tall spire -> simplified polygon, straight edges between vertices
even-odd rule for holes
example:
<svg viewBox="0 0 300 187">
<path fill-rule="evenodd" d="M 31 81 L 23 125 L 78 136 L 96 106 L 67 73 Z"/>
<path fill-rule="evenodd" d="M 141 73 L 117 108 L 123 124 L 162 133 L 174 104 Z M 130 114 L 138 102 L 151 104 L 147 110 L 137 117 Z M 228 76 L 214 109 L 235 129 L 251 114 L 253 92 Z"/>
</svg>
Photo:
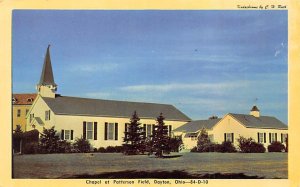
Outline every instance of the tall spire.
<svg viewBox="0 0 300 187">
<path fill-rule="evenodd" d="M 39 85 L 51 85 L 56 86 L 55 82 L 54 81 L 53 73 L 52 68 L 50 56 L 50 50 L 49 52 L 50 45 L 48 45 L 47 50 L 44 61 L 42 72 L 39 83 Z"/>
</svg>

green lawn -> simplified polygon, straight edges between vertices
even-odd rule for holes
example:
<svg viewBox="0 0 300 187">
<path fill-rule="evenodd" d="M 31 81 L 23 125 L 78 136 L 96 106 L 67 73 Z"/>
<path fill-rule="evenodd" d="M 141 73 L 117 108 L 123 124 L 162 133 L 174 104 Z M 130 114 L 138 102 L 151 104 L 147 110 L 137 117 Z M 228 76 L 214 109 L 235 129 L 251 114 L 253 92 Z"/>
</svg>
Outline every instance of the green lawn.
<svg viewBox="0 0 300 187">
<path fill-rule="evenodd" d="M 164 159 L 155 158 L 144 155 L 125 156 L 118 153 L 89 153 L 83 154 L 77 153 L 75 154 L 49 154 L 27 155 L 18 155 L 14 156 L 13 161 L 14 178 L 163 178 L 157 176 L 163 176 L 166 178 L 199 178 L 205 176 L 204 178 L 223 178 L 219 175 L 209 175 L 219 173 L 223 175 L 230 174 L 242 174 L 246 176 L 256 176 L 260 178 L 288 178 L 287 158 L 288 154 L 284 153 L 255 153 L 251 154 L 239 153 L 185 153 L 180 157 Z M 155 175 L 152 173 L 159 173 L 159 175 Z"/>
</svg>

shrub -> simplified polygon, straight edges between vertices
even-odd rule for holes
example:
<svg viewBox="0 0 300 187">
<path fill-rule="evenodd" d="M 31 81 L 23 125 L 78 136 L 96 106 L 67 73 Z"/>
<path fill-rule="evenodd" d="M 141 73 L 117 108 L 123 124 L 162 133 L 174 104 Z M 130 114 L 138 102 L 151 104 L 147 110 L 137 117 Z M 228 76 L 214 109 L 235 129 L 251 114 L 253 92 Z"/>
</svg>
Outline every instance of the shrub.
<svg viewBox="0 0 300 187">
<path fill-rule="evenodd" d="M 208 135 L 207 131 L 203 128 L 201 131 L 199 137 L 198 135 L 197 146 L 197 152 L 210 152 L 210 149 L 212 145 L 212 143 L 211 143 L 209 138 Z"/>
<path fill-rule="evenodd" d="M 106 152 L 106 149 L 103 147 L 99 147 L 101 148 L 98 148 L 97 152 L 104 153 Z"/>
<path fill-rule="evenodd" d="M 215 146 L 215 151 L 218 152 L 224 152 L 222 153 L 226 152 L 230 152 L 229 153 L 233 152 L 237 152 L 236 149 L 231 142 L 227 141 L 224 141 L 223 143 L 219 145 L 217 143 Z"/>
<path fill-rule="evenodd" d="M 72 150 L 71 143 L 65 140 L 62 140 L 58 141 L 58 147 L 57 152 L 60 153 L 68 153 L 72 152 Z"/>
<path fill-rule="evenodd" d="M 25 144 L 25 146 L 23 148 L 22 153 L 27 154 L 34 154 L 39 153 L 39 148 L 38 143 L 34 142 L 29 143 Z"/>
<path fill-rule="evenodd" d="M 179 147 L 182 143 L 182 139 L 180 137 L 176 137 L 174 138 L 169 138 L 168 143 L 168 147 L 170 152 L 177 152 L 179 151 Z"/>
<path fill-rule="evenodd" d="M 239 144 L 238 146 L 241 152 L 246 153 L 264 153 L 266 150 L 263 144 L 255 142 L 251 137 L 247 139 L 247 138 L 240 136 L 237 140 Z"/>
<path fill-rule="evenodd" d="M 268 152 L 281 152 L 285 151 L 285 146 L 281 143 L 277 141 L 273 142 L 268 146 Z"/>
<path fill-rule="evenodd" d="M 98 148 L 97 152 L 106 153 L 119 153 L 123 152 L 124 147 L 122 146 L 109 146 L 106 148 L 102 147 Z"/>
<path fill-rule="evenodd" d="M 85 139 L 81 138 L 76 138 L 75 142 L 73 144 L 74 148 L 78 151 L 76 152 L 87 153 L 91 151 L 91 145 L 89 141 Z"/>
<path fill-rule="evenodd" d="M 191 151 L 192 152 L 198 152 L 197 149 L 197 147 L 196 146 L 192 148 Z"/>
</svg>

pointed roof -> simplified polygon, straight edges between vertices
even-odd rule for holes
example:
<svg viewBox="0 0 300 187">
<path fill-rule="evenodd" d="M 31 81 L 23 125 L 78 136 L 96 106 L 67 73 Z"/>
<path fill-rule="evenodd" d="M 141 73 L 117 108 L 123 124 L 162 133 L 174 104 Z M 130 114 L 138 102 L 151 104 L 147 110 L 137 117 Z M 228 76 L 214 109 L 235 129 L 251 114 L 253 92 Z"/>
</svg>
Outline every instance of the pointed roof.
<svg viewBox="0 0 300 187">
<path fill-rule="evenodd" d="M 254 105 L 251 110 L 252 111 L 259 111 L 258 107 L 255 105 Z"/>
<path fill-rule="evenodd" d="M 39 83 L 39 85 L 52 85 L 56 86 L 55 82 L 54 81 L 53 73 L 52 68 L 50 56 L 50 50 L 49 52 L 50 45 L 48 45 L 47 50 L 44 61 L 42 72 Z"/>
</svg>

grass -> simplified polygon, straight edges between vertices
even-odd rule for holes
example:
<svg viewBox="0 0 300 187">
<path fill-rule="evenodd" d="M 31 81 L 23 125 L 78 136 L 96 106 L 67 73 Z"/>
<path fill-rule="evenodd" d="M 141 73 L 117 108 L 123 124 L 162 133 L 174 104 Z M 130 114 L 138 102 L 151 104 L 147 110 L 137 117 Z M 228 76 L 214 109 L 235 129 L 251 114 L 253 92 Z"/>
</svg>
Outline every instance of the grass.
<svg viewBox="0 0 300 187">
<path fill-rule="evenodd" d="M 233 179 L 242 178 L 287 178 L 287 153 L 252 153 L 248 154 L 238 153 L 186 153 L 180 157 L 175 157 L 160 159 L 143 155 L 137 155 L 127 156 L 117 153 L 92 153 L 81 154 L 55 154 L 33 155 L 16 155 L 13 159 L 13 164 L 14 178 L 167 178 L 205 178 L 220 179 L 229 178 Z"/>
</svg>

